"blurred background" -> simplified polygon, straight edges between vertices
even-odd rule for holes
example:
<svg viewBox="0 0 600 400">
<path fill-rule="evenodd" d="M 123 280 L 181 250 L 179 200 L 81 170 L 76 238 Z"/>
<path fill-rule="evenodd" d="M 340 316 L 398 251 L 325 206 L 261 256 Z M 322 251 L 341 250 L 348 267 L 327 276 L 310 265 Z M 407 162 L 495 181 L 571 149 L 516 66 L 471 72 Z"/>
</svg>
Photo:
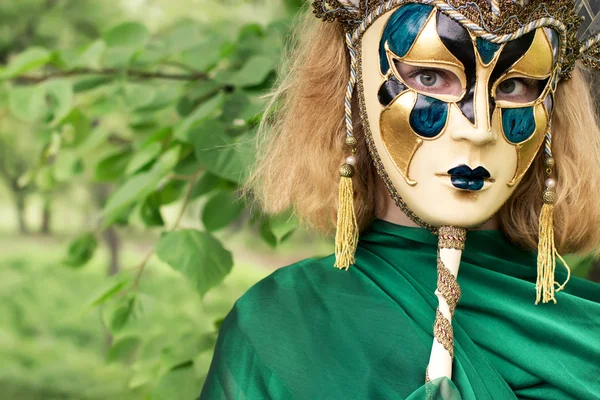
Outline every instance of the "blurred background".
<svg viewBox="0 0 600 400">
<path fill-rule="evenodd" d="M 253 158 L 253 139 L 265 105 L 264 95 L 274 83 L 283 50 L 288 42 L 291 23 L 303 0 L 0 0 L 0 287 L 0 399 L 193 399 L 198 396 L 209 364 L 221 320 L 244 290 L 277 268 L 310 256 L 331 254 L 332 242 L 300 229 L 289 214 L 267 217 L 239 196 Z M 600 267 L 589 257 L 570 257 L 577 275 L 600 281 Z"/>
<path fill-rule="evenodd" d="M 331 253 L 330 243 L 299 229 L 290 214 L 267 218 L 240 198 L 240 189 L 253 159 L 253 138 L 265 104 L 264 94 L 273 84 L 291 23 L 300 6 L 301 0 L 28 0 L 10 1 L 0 2 L 0 399 L 194 399 L 198 396 L 209 365 L 220 322 L 244 290 L 277 268 L 310 256 Z"/>
</svg>

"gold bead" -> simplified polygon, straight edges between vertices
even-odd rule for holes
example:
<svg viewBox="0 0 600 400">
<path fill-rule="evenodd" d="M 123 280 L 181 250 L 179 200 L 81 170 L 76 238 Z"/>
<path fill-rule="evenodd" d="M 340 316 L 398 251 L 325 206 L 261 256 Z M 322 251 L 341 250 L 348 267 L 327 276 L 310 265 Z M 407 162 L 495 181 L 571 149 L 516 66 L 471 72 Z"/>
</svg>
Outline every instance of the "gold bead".
<svg viewBox="0 0 600 400">
<path fill-rule="evenodd" d="M 344 164 L 340 167 L 339 172 L 341 177 L 343 177 L 350 178 L 354 176 L 354 169 L 351 165 L 347 164 Z"/>
<path fill-rule="evenodd" d="M 546 157 L 544 161 L 544 164 L 547 169 L 552 169 L 555 165 L 555 159 L 552 157 Z"/>
<path fill-rule="evenodd" d="M 345 144 L 350 147 L 354 147 L 357 146 L 358 142 L 358 140 L 353 136 L 347 136 L 345 140 Z"/>
<path fill-rule="evenodd" d="M 544 203 L 547 204 L 554 204 L 556 200 L 556 193 L 555 191 L 550 189 L 545 189 L 547 190 L 544 190 L 542 197 Z"/>
</svg>

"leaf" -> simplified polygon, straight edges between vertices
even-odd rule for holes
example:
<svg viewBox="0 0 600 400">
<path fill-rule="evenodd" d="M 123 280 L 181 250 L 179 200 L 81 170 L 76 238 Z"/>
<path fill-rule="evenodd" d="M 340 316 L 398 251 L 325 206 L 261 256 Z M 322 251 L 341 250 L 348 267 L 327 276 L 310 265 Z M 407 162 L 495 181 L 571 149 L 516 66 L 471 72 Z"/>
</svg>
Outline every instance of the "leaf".
<svg viewBox="0 0 600 400">
<path fill-rule="evenodd" d="M 217 337 L 216 332 L 209 332 L 200 334 L 196 330 L 179 335 L 176 343 L 161 350 L 161 359 L 164 364 L 170 368 L 171 367 L 182 364 L 190 359 L 190 357 L 195 357 L 207 351 L 214 349 Z"/>
<path fill-rule="evenodd" d="M 249 135 L 244 135 L 234 139 L 228 136 L 222 123 L 218 121 L 210 120 L 195 129 L 190 133 L 190 138 L 191 142 L 194 146 L 196 158 L 199 164 L 205 167 L 207 170 L 220 177 L 235 183 L 241 183 L 246 180 L 249 172 L 249 166 L 253 164 L 254 150 L 254 138 Z"/>
<path fill-rule="evenodd" d="M 151 35 L 145 25 L 135 22 L 126 22 L 118 25 L 105 32 L 103 36 L 104 41 L 109 48 L 114 47 L 124 47 L 138 49 L 145 47 Z"/>
<path fill-rule="evenodd" d="M 117 152 L 111 154 L 100 161 L 97 165 L 95 171 L 95 179 L 99 181 L 114 181 L 120 178 L 124 173 L 126 168 L 129 163 L 132 156 L 131 152 L 127 150 L 120 150 Z"/>
<path fill-rule="evenodd" d="M 194 371 L 194 363 L 190 361 L 175 367 L 161 377 L 152 393 L 152 400 L 171 400 L 175 399 L 182 400 L 191 400 L 196 399 L 202 388 L 202 382 L 196 375 Z"/>
<path fill-rule="evenodd" d="M 86 91 L 95 89 L 104 85 L 111 83 L 113 79 L 112 77 L 96 76 L 86 77 L 79 79 L 75 80 L 73 87 L 74 93 L 81 93 Z"/>
<path fill-rule="evenodd" d="M 157 192 L 147 197 L 142 204 L 140 210 L 140 216 L 143 222 L 146 227 L 151 227 L 164 226 L 164 221 L 161 214 L 160 207 L 160 196 Z"/>
<path fill-rule="evenodd" d="M 224 228 L 239 217 L 244 208 L 244 204 L 236 195 L 234 191 L 220 191 L 207 201 L 202 213 L 202 221 L 206 229 L 211 232 Z"/>
<path fill-rule="evenodd" d="M 63 149 L 57 154 L 54 164 L 54 177 L 58 183 L 70 181 L 75 175 L 83 171 L 81 160 L 79 156 L 76 151 L 72 150 Z"/>
<path fill-rule="evenodd" d="M 140 348 L 142 344 L 142 338 L 135 336 L 124 336 L 126 337 L 119 338 L 111 347 L 107 355 L 107 363 L 116 362 L 121 362 L 128 363 L 132 362 Z"/>
<path fill-rule="evenodd" d="M 180 56 L 180 60 L 182 63 L 191 67 L 198 71 L 207 72 L 217 65 L 221 58 L 221 46 L 214 43 L 203 43 L 205 44 L 198 45 L 190 49 L 184 51 Z"/>
<path fill-rule="evenodd" d="M 114 275 L 103 282 L 103 284 L 91 295 L 89 299 L 86 303 L 88 307 L 96 307 L 104 303 L 112 298 L 119 293 L 126 287 L 130 284 L 132 278 L 128 275 Z"/>
<path fill-rule="evenodd" d="M 297 229 L 299 225 L 298 221 L 290 212 L 281 214 L 269 217 L 268 223 L 271 231 L 277 240 L 278 244 L 286 240 Z"/>
<path fill-rule="evenodd" d="M 98 245 L 95 235 L 91 233 L 86 233 L 75 239 L 69 246 L 66 257 L 62 261 L 64 265 L 74 268 L 78 268 L 83 266 L 90 261 L 93 256 Z"/>
<path fill-rule="evenodd" d="M 101 66 L 101 59 L 107 47 L 106 43 L 102 40 L 99 39 L 86 46 L 79 56 L 75 66 L 79 67 L 98 68 Z"/>
<path fill-rule="evenodd" d="M 108 327 L 111 333 L 116 334 L 123 330 L 129 321 L 135 317 L 136 309 L 136 294 L 131 294 L 123 299 L 112 311 L 109 315 L 108 323 Z"/>
<path fill-rule="evenodd" d="M 198 108 L 185 118 L 178 123 L 174 131 L 174 137 L 184 141 L 190 141 L 190 131 L 209 118 L 214 116 L 220 111 L 224 101 L 224 95 L 220 93 L 201 104 Z"/>
<path fill-rule="evenodd" d="M 229 82 L 233 85 L 241 87 L 251 87 L 263 83 L 273 70 L 276 64 L 275 60 L 264 56 L 259 55 L 250 58 L 239 71 L 235 73 Z"/>
<path fill-rule="evenodd" d="M 46 103 L 45 98 L 46 92 L 44 87 L 34 86 L 15 87 L 9 91 L 9 106 L 12 113 L 19 119 L 26 122 L 33 122 L 41 119 L 45 112 Z"/>
<path fill-rule="evenodd" d="M 26 72 L 34 70 L 50 62 L 52 58 L 52 53 L 43 48 L 37 47 L 32 47 L 12 59 L 6 68 L 0 71 L 0 79 L 11 79 Z"/>
<path fill-rule="evenodd" d="M 218 188 L 226 188 L 229 182 L 209 172 L 205 172 L 195 185 L 192 191 L 190 198 L 195 199 L 201 196 L 209 193 L 214 190 Z"/>
<path fill-rule="evenodd" d="M 231 270 L 233 265 L 233 261 L 231 253 L 223 248 L 220 242 L 208 233 L 196 230 L 188 229 L 165 234 L 156 245 L 156 253 L 159 258 L 184 276 L 202 297 L 212 288 L 220 284 Z"/>
<path fill-rule="evenodd" d="M 76 108 L 71 111 L 69 115 L 64 118 L 61 132 L 62 142 L 62 147 L 75 147 L 83 143 L 88 137 L 90 133 L 90 122 L 86 115 L 79 109 Z"/>
<path fill-rule="evenodd" d="M 130 175 L 136 172 L 146 165 L 155 160 L 160 154 L 162 150 L 162 145 L 158 142 L 153 142 L 135 152 L 132 158 L 128 164 L 125 173 L 126 175 Z"/>
<path fill-rule="evenodd" d="M 134 22 L 127 22 L 116 26 L 105 33 L 103 37 L 105 42 L 108 47 L 104 54 L 104 62 L 107 66 L 114 67 L 123 67 L 129 65 L 136 53 L 140 50 L 144 48 L 149 40 L 150 36 L 148 29 L 142 24 Z"/>
<path fill-rule="evenodd" d="M 156 189 L 159 183 L 172 168 L 174 168 L 178 161 L 180 153 L 180 147 L 176 146 L 168 150 L 158 159 L 150 170 L 139 173 L 131 177 L 110 196 L 103 211 L 103 215 L 106 219 L 105 226 L 111 221 L 115 215 L 147 196 Z"/>
<path fill-rule="evenodd" d="M 63 79 L 47 81 L 43 86 L 46 91 L 47 99 L 50 103 L 51 107 L 50 108 L 51 113 L 50 116 L 50 124 L 55 124 L 60 121 L 70 113 L 73 105 L 73 87 L 69 82 Z"/>
</svg>

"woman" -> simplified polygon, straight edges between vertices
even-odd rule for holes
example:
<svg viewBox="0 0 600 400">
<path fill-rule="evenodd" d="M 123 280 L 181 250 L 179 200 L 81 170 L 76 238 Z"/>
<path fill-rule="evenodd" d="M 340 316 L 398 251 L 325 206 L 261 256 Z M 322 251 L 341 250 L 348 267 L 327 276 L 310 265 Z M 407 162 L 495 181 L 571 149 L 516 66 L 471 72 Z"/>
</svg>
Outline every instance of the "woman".
<svg viewBox="0 0 600 400">
<path fill-rule="evenodd" d="M 307 260 L 275 272 L 241 297 L 223 324 L 201 399 L 425 399 L 600 399 L 600 285 L 570 276 L 558 253 L 592 251 L 600 244 L 600 183 L 600 137 L 588 83 L 578 59 L 597 67 L 598 39 L 590 36 L 575 13 L 597 8 L 565 1 L 377 1 L 355 2 L 338 0 L 314 2 L 317 21 L 311 16 L 298 29 L 299 41 L 290 71 L 274 98 L 275 121 L 268 129 L 252 185 L 267 211 L 278 212 L 291 206 L 302 219 L 323 232 L 337 224 L 335 256 Z"/>
</svg>

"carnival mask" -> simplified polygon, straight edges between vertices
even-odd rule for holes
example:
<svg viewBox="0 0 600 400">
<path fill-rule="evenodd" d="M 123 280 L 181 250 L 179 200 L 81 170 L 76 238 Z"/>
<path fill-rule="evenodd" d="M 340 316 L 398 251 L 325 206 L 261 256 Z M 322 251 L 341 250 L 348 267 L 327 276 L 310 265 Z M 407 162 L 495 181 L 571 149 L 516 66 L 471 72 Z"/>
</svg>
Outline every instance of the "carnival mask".
<svg viewBox="0 0 600 400">
<path fill-rule="evenodd" d="M 501 45 L 474 36 L 464 27 L 436 8 L 428 5 L 411 3 L 384 14 L 365 32 L 362 39 L 361 90 L 372 139 L 372 148 L 379 167 L 383 169 L 389 178 L 388 188 L 394 196 L 400 196 L 411 211 L 426 223 L 435 226 L 447 225 L 473 227 L 486 221 L 507 201 L 531 164 L 542 144 L 551 118 L 553 102 L 552 98 L 558 77 L 557 65 L 559 48 L 559 34 L 550 28 L 539 28 Z"/>
</svg>

